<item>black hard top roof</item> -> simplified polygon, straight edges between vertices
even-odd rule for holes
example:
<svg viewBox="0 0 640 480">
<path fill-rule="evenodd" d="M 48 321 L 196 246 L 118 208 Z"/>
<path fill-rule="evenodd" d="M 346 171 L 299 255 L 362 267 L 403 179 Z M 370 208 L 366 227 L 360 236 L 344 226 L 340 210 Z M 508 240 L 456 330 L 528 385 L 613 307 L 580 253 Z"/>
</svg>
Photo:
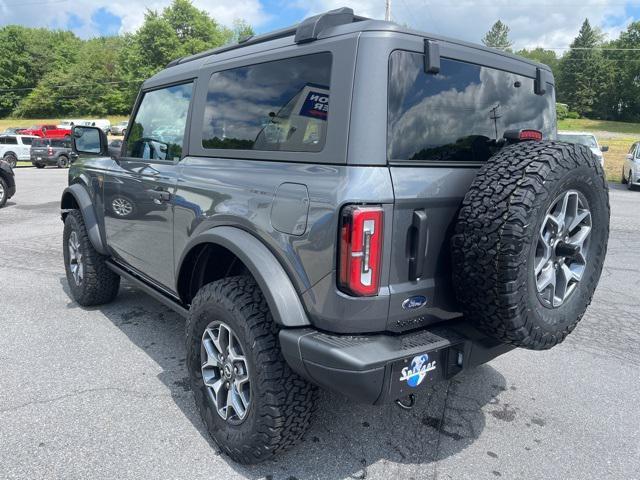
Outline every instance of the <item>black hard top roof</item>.
<svg viewBox="0 0 640 480">
<path fill-rule="evenodd" d="M 193 55 L 174 60 L 166 66 L 170 70 L 174 67 L 185 65 L 185 68 L 196 69 L 200 67 L 203 62 L 211 63 L 217 55 L 237 50 L 239 56 L 242 49 L 254 45 L 265 44 L 265 50 L 273 47 L 272 43 L 279 43 L 285 45 L 308 43 L 323 38 L 361 32 L 379 31 L 413 35 L 434 40 L 456 44 L 501 55 L 519 62 L 524 62 L 550 71 L 549 67 L 531 60 L 492 48 L 439 35 L 418 31 L 390 22 L 356 16 L 351 8 L 345 7 L 310 17 L 296 25 L 260 35 L 243 38 L 237 43 L 209 50 Z M 167 70 L 165 69 L 150 80 L 159 80 Z M 190 64 L 188 68 L 185 64 Z"/>
</svg>

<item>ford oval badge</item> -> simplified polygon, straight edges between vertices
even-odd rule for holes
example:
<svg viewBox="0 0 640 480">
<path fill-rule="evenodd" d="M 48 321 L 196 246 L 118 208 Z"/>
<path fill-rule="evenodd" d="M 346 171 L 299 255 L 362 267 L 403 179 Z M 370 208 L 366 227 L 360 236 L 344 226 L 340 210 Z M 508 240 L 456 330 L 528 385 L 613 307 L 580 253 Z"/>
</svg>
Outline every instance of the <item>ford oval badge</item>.
<svg viewBox="0 0 640 480">
<path fill-rule="evenodd" d="M 420 295 L 416 295 L 418 296 L 413 296 L 408 298 L 403 301 L 402 306 L 403 310 L 415 310 L 420 308 L 427 304 L 427 297 Z"/>
</svg>

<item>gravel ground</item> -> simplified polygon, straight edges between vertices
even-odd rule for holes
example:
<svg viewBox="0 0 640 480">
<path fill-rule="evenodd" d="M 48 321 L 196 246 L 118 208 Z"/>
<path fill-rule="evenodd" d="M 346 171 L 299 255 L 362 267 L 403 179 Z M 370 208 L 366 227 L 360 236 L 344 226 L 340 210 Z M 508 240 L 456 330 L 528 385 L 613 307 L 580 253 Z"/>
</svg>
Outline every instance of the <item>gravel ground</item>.
<svg viewBox="0 0 640 480">
<path fill-rule="evenodd" d="M 18 193 L 0 213 L 0 478 L 43 479 L 272 479 L 474 479 L 640 479 L 640 333 L 640 261 L 640 194 L 611 184 L 612 227 L 608 258 L 599 289 L 583 321 L 564 344 L 546 353 L 517 350 L 436 387 L 432 394 L 419 397 L 417 407 L 408 413 L 394 406 L 377 407 L 358 405 L 339 395 L 322 392 L 315 421 L 304 442 L 292 451 L 257 467 L 241 467 L 219 453 L 207 436 L 192 400 L 184 366 L 183 319 L 125 283 L 115 303 L 100 308 L 82 309 L 70 299 L 64 275 L 61 250 L 62 223 L 59 218 L 59 197 L 66 183 L 66 171 L 23 169 L 17 171 Z"/>
</svg>

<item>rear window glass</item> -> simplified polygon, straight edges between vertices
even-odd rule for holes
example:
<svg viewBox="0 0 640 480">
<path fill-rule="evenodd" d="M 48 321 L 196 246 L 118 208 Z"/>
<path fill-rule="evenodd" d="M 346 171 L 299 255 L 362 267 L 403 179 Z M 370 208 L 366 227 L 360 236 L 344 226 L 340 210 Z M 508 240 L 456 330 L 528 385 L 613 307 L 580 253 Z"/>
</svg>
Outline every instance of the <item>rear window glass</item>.
<svg viewBox="0 0 640 480">
<path fill-rule="evenodd" d="M 547 139 L 555 132 L 554 94 L 549 88 L 544 96 L 534 94 L 534 79 L 494 69 L 445 58 L 441 59 L 441 70 L 437 75 L 424 73 L 424 54 L 396 51 L 390 56 L 389 79 L 388 134 L 388 159 L 393 160 L 428 160 L 448 162 L 468 161 L 472 162 L 485 161 L 495 152 L 495 140 L 502 138 L 505 131 L 525 128 L 540 130 Z"/>
<path fill-rule="evenodd" d="M 55 139 L 57 140 L 51 140 L 51 146 L 61 148 L 71 148 L 71 142 L 67 140 L 61 140 Z"/>
<path fill-rule="evenodd" d="M 34 139 L 32 143 L 32 146 L 37 147 L 47 146 L 50 144 L 50 140 L 48 139 Z"/>
<path fill-rule="evenodd" d="M 329 95 L 332 57 L 329 52 L 310 55 L 253 65 L 214 73 L 210 81 L 203 130 L 203 147 L 215 149 L 264 150 L 274 151 L 316 152 L 322 150 L 325 142 L 329 109 Z"/>
</svg>

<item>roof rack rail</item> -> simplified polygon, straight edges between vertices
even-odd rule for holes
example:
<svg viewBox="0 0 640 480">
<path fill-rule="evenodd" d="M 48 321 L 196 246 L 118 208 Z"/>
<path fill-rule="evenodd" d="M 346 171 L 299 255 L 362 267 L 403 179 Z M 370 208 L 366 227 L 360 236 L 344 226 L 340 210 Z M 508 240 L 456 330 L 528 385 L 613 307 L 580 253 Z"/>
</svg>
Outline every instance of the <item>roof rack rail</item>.
<svg viewBox="0 0 640 480">
<path fill-rule="evenodd" d="M 352 8 L 343 7 L 343 8 L 333 10 L 314 16 L 307 18 L 297 25 L 256 36 L 249 36 L 241 39 L 236 43 L 213 49 L 208 50 L 197 54 L 176 59 L 170 62 L 165 68 L 169 68 L 181 64 L 244 47 L 295 35 L 294 41 L 297 43 L 306 43 L 316 40 L 323 30 L 340 25 L 352 23 L 358 21 L 368 20 L 368 18 L 354 15 Z"/>
</svg>

